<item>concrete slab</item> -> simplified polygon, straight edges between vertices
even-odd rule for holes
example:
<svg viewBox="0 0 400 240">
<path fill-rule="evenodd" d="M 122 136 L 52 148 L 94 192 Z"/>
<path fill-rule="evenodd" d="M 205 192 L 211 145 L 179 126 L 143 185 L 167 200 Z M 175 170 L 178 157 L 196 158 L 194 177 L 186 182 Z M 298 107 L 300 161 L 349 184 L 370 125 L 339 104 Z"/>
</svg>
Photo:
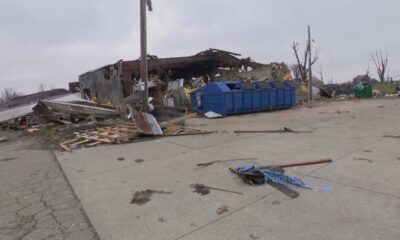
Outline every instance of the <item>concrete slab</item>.
<svg viewBox="0 0 400 240">
<path fill-rule="evenodd" d="M 295 200 L 289 199 L 277 193 L 261 199 L 245 208 L 234 209 L 225 217 L 207 225 L 201 226 L 191 232 L 174 239 L 196 240 L 205 239 L 235 239 L 239 240 L 246 239 L 296 239 L 303 240 L 340 239 L 344 240 L 351 239 L 376 239 L 397 240 L 400 233 L 400 199 L 345 186 L 333 184 L 329 182 L 320 182 L 320 184 L 328 184 L 333 186 L 334 190 L 330 192 L 324 192 L 302 191 L 301 197 Z"/>
<path fill-rule="evenodd" d="M 347 184 L 374 191 L 393 195 L 394 196 L 400 197 L 400 177 L 399 173 L 400 167 L 400 160 L 398 159 L 400 155 L 400 149 L 396 148 L 392 145 L 394 142 L 387 139 L 383 140 L 380 140 L 369 146 L 368 151 L 372 152 L 359 151 L 355 152 L 317 172 L 310 175 L 340 183 Z M 393 147 L 387 147 L 391 145 Z"/>
<path fill-rule="evenodd" d="M 206 239 L 351 239 L 393 239 L 399 235 L 400 201 L 397 172 L 400 154 L 397 139 L 383 139 L 382 134 L 399 132 L 400 99 L 360 101 L 319 103 L 312 108 L 299 108 L 287 111 L 238 116 L 213 120 L 198 118 L 188 120 L 188 126 L 208 130 L 218 130 L 218 133 L 210 135 L 163 138 L 159 140 L 116 146 L 105 146 L 89 149 L 83 149 L 68 153 L 58 154 L 59 160 L 89 217 L 102 239 Z M 251 187 L 229 172 L 227 168 L 242 165 L 261 165 L 296 162 L 302 160 L 315 160 L 323 158 L 333 158 L 333 164 L 288 169 L 288 174 L 301 177 L 314 186 L 334 186 L 334 190 L 329 192 L 317 192 L 299 189 L 300 197 L 292 200 L 268 186 Z M 236 129 L 280 129 L 284 126 L 298 130 L 314 129 L 312 134 L 233 134 Z M 134 192 L 147 189 L 173 192 L 169 194 L 154 194 L 149 202 L 141 206 L 129 204 Z M 197 183 L 240 192 L 244 195 L 214 191 L 204 196 L 193 193 L 190 184 Z M 252 160 L 219 163 L 199 170 L 195 164 L 224 159 L 257 158 Z M 224 204 L 230 212 L 219 215 L 215 211 Z M 140 163 L 133 161 L 139 158 L 145 160 Z M 117 157 L 124 157 L 125 161 L 118 161 Z"/>
</svg>

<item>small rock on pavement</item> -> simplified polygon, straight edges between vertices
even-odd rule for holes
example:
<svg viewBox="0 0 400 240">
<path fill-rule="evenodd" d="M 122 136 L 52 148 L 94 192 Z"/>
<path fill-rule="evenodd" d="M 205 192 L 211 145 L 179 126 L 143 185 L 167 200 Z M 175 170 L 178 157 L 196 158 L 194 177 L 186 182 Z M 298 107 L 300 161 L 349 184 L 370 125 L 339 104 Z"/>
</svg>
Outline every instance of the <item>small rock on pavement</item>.
<svg viewBox="0 0 400 240">
<path fill-rule="evenodd" d="M 224 213 L 229 212 L 229 210 L 227 206 L 223 205 L 224 206 L 219 207 L 216 212 L 219 216 L 220 215 Z"/>
</svg>

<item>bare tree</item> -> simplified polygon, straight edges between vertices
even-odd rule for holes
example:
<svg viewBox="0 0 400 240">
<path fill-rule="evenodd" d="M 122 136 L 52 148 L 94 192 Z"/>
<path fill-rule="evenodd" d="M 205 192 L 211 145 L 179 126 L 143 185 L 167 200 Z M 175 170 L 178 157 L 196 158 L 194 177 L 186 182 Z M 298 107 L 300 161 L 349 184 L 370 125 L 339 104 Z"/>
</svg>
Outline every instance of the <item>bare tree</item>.
<svg viewBox="0 0 400 240">
<path fill-rule="evenodd" d="M 299 53 L 300 47 L 300 46 L 299 42 L 293 42 L 292 47 L 297 62 L 295 65 L 297 68 L 297 72 L 299 76 L 300 79 L 305 82 L 308 78 L 309 68 L 309 54 L 313 54 L 309 52 L 309 47 L 310 45 L 307 41 L 307 47 L 304 51 L 303 55 L 301 57 Z M 318 61 L 319 55 L 318 50 L 317 50 L 312 58 L 311 63 L 311 65 L 313 65 Z"/>
<path fill-rule="evenodd" d="M 301 79 L 300 73 L 299 72 L 299 68 L 297 64 L 294 64 L 290 66 L 290 70 L 292 71 L 294 79 L 297 80 Z"/>
<path fill-rule="evenodd" d="M 385 58 L 382 54 L 381 50 L 377 51 L 374 52 L 376 53 L 371 53 L 372 59 L 375 65 L 378 76 L 380 81 L 383 82 L 385 81 L 385 76 L 387 68 L 388 62 L 388 52 L 387 50 Z"/>
<path fill-rule="evenodd" d="M 0 103 L 7 103 L 11 101 L 12 99 L 17 97 L 21 95 L 20 94 L 16 92 L 16 90 L 12 88 L 7 88 L 3 90 L 2 91 L 0 94 Z"/>
<path fill-rule="evenodd" d="M 46 84 L 42 83 L 40 83 L 38 88 L 38 92 L 44 92 L 46 89 Z"/>
</svg>

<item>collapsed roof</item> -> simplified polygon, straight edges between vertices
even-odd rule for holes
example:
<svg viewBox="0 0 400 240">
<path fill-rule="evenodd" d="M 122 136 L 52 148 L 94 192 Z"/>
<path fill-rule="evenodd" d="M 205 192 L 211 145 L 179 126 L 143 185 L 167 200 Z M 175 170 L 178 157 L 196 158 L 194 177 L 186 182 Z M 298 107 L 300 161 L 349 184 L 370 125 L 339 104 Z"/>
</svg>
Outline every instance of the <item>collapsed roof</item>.
<svg viewBox="0 0 400 240">
<path fill-rule="evenodd" d="M 159 58 L 154 55 L 148 55 L 148 68 L 149 74 L 159 75 L 162 80 L 165 77 L 173 80 L 177 79 L 197 77 L 207 75 L 212 79 L 213 78 L 212 73 L 216 71 L 218 68 L 243 69 L 253 68 L 252 69 L 263 67 L 265 64 L 258 63 L 250 59 L 250 57 L 246 58 L 240 58 L 240 54 L 217 49 L 208 49 L 208 50 L 200 52 L 192 56 L 164 58 Z M 132 74 L 134 79 L 140 79 L 140 69 L 141 59 L 129 61 L 123 61 L 125 66 Z M 103 68 L 88 72 L 83 75 L 102 69 Z M 102 68 L 110 67 L 108 65 Z M 117 68 L 117 64 L 115 64 L 115 68 Z"/>
</svg>

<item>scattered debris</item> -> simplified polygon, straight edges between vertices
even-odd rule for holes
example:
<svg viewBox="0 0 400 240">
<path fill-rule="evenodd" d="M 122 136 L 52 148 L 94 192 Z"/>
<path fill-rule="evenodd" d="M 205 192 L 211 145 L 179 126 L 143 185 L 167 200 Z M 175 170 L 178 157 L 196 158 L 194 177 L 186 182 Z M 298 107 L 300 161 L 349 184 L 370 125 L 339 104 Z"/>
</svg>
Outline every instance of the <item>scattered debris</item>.
<svg viewBox="0 0 400 240">
<path fill-rule="evenodd" d="M 368 161 L 366 162 L 373 163 L 373 160 L 364 158 L 355 158 L 352 160 Z"/>
<path fill-rule="evenodd" d="M 314 131 L 296 131 L 286 127 L 282 128 L 284 129 L 276 130 L 237 130 L 233 132 L 235 133 L 311 133 Z"/>
<path fill-rule="evenodd" d="M 163 136 L 147 136 L 140 133 L 133 122 L 123 122 L 111 126 L 103 127 L 99 127 L 78 132 L 75 133 L 75 138 L 69 140 L 64 142 L 60 143 L 60 147 L 67 151 L 70 151 L 75 148 L 83 146 L 86 147 L 92 147 L 96 146 L 100 144 L 117 144 L 136 141 L 137 140 L 143 141 L 152 139 L 152 137 L 157 137 L 197 135 L 210 134 L 214 132 L 207 132 L 199 130 L 193 129 L 171 124 L 166 124 L 166 127 L 163 128 Z"/>
<path fill-rule="evenodd" d="M 216 113 L 212 111 L 210 111 L 206 113 L 203 115 L 210 119 L 221 118 L 223 118 L 223 115 Z"/>
<path fill-rule="evenodd" d="M 282 184 L 278 184 L 271 181 L 270 180 L 267 184 L 289 197 L 293 199 L 299 197 L 300 193 L 287 186 Z M 262 182 L 261 179 L 260 182 Z"/>
<path fill-rule="evenodd" d="M 162 128 L 166 128 L 172 125 L 176 125 L 186 120 L 187 119 L 192 118 L 198 115 L 194 113 L 191 114 L 188 114 L 184 116 L 173 119 L 166 122 L 164 122 L 160 123 L 160 127 Z"/>
<path fill-rule="evenodd" d="M 3 142 L 4 142 L 8 141 L 8 138 L 4 137 L 0 137 L 0 143 Z"/>
<path fill-rule="evenodd" d="M 221 163 L 237 161 L 255 160 L 259 159 L 257 158 L 239 158 L 237 159 L 220 160 L 218 160 L 202 163 L 198 163 L 197 166 L 200 167 L 206 167 L 212 165 L 216 163 Z"/>
<path fill-rule="evenodd" d="M 162 131 L 160 126 L 154 116 L 148 113 L 144 113 L 135 111 L 133 113 L 134 120 L 137 127 L 137 131 L 142 134 L 149 135 L 163 135 L 163 131 Z"/>
<path fill-rule="evenodd" d="M 145 161 L 142 159 L 135 159 L 134 161 L 137 163 L 141 163 Z"/>
<path fill-rule="evenodd" d="M 400 138 L 400 136 L 389 135 L 385 135 L 382 137 L 389 138 Z"/>
<path fill-rule="evenodd" d="M 29 128 L 25 130 L 30 133 L 38 132 L 40 130 L 37 128 Z"/>
<path fill-rule="evenodd" d="M 230 168 L 231 171 L 236 174 L 240 177 L 246 182 L 252 184 L 258 184 L 271 183 L 276 186 L 276 184 L 309 189 L 314 189 L 309 185 L 307 184 L 299 178 L 286 175 L 285 174 L 283 169 L 285 168 L 318 164 L 327 163 L 333 162 L 331 159 L 324 159 L 322 160 L 301 162 L 289 164 L 285 164 L 265 166 L 258 167 L 252 166 L 244 166 L 236 168 L 237 169 Z M 293 192 L 293 197 L 297 197 Z"/>
<path fill-rule="evenodd" d="M 72 101 L 68 102 L 56 101 L 43 101 L 38 102 L 36 106 L 33 107 L 34 114 L 40 117 L 44 121 L 54 122 L 64 124 L 70 124 L 75 123 L 81 121 L 92 121 L 98 119 L 107 119 L 119 117 L 121 115 L 113 108 L 115 107 L 106 106 L 87 101 Z"/>
<path fill-rule="evenodd" d="M 118 157 L 117 159 L 118 161 L 122 161 L 127 160 L 123 157 Z"/>
<path fill-rule="evenodd" d="M 224 213 L 229 212 L 228 206 L 224 205 L 223 205 L 217 209 L 216 213 L 219 215 L 223 214 Z"/>
<path fill-rule="evenodd" d="M 210 189 L 220 191 L 231 193 L 237 194 L 239 195 L 243 195 L 243 193 L 238 192 L 224 189 L 220 188 L 210 187 L 202 184 L 196 183 L 197 184 L 193 184 L 190 186 L 194 189 L 193 193 L 194 192 L 198 193 L 202 195 L 206 195 L 209 194 L 210 190 Z"/>
<path fill-rule="evenodd" d="M 150 201 L 153 194 L 172 194 L 172 192 L 160 191 L 152 190 L 148 189 L 143 191 L 138 191 L 134 193 L 133 197 L 130 203 L 132 204 L 143 205 Z"/>
<path fill-rule="evenodd" d="M 102 143 L 117 143 L 126 142 L 137 136 L 136 128 L 133 123 L 123 123 L 112 126 L 106 127 L 101 127 L 93 129 L 86 130 L 79 132 L 75 133 L 75 138 L 62 143 L 60 145 L 63 149 L 67 151 L 71 151 L 71 149 L 75 148 L 84 144 L 88 147 L 92 147 Z"/>
</svg>

